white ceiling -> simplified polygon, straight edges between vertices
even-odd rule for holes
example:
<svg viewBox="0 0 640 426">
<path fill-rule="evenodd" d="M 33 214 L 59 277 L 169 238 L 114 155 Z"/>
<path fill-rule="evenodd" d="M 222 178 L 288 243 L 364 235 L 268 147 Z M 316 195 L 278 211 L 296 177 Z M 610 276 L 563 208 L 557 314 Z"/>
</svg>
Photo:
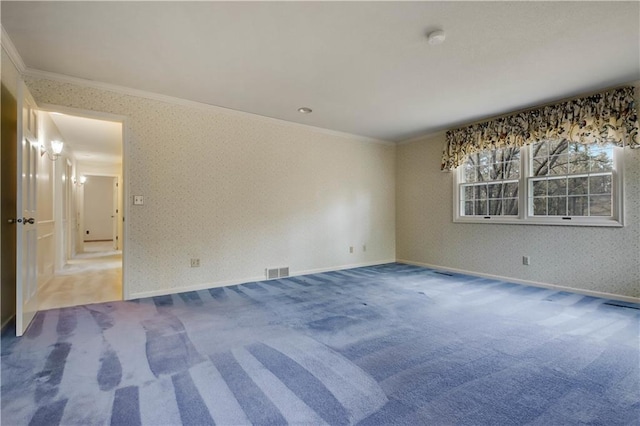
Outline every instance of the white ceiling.
<svg viewBox="0 0 640 426">
<path fill-rule="evenodd" d="M 640 79 L 640 2 L 163 2 L 2 2 L 2 23 L 28 68 L 93 80 L 384 140 L 399 141 L 503 113 Z M 438 27 L 447 32 L 444 45 L 429 46 L 424 34 Z M 303 115 L 296 110 L 303 105 L 313 109 L 313 114 Z"/>
<path fill-rule="evenodd" d="M 57 113 L 49 113 L 64 140 L 66 148 L 71 150 L 76 160 L 83 163 L 122 164 L 122 124 L 118 122 L 106 121 Z"/>
</svg>

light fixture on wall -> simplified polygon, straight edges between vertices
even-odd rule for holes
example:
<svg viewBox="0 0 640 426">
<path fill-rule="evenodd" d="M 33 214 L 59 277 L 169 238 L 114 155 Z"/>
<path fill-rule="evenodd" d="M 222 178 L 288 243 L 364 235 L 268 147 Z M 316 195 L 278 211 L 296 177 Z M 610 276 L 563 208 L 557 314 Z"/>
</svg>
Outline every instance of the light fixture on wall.
<svg viewBox="0 0 640 426">
<path fill-rule="evenodd" d="M 64 144 L 62 141 L 54 140 L 51 141 L 51 145 L 50 151 L 45 148 L 43 143 L 41 146 L 41 157 L 46 153 L 51 161 L 55 161 L 60 157 L 63 150 Z"/>
<path fill-rule="evenodd" d="M 86 182 L 87 179 L 86 176 L 82 175 L 78 178 L 80 179 L 73 178 L 73 183 L 78 186 L 83 186 Z"/>
</svg>

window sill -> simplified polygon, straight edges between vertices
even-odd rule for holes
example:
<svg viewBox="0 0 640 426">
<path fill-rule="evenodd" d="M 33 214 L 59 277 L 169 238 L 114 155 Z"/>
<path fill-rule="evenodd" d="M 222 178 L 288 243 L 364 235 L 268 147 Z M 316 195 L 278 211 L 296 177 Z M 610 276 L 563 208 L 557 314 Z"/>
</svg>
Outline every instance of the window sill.
<svg viewBox="0 0 640 426">
<path fill-rule="evenodd" d="M 499 224 L 522 225 L 553 226 L 571 226 L 594 227 L 604 227 L 621 228 L 625 225 L 617 220 L 610 218 L 588 218 L 572 217 L 569 221 L 560 217 L 548 218 L 507 218 L 494 216 L 489 218 L 477 217 L 458 217 L 453 220 L 454 223 L 482 224 Z"/>
</svg>

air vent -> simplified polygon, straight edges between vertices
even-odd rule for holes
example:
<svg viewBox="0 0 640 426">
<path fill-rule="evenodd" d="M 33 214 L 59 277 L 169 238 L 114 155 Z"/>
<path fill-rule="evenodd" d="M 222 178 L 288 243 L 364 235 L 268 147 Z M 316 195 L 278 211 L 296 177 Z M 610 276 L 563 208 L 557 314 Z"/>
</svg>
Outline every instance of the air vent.
<svg viewBox="0 0 640 426">
<path fill-rule="evenodd" d="M 265 269 L 265 274 L 267 279 L 275 279 L 279 278 L 288 277 L 289 275 L 289 267 L 282 267 L 278 268 L 269 268 Z"/>
</svg>

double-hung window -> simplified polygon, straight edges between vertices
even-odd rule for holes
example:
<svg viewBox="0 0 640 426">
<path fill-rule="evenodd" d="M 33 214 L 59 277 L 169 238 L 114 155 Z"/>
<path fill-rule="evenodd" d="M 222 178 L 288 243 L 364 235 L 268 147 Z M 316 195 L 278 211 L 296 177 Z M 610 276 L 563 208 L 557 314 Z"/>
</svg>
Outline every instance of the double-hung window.
<svg viewBox="0 0 640 426">
<path fill-rule="evenodd" d="M 473 153 L 457 168 L 454 201 L 454 222 L 512 223 L 564 225 L 603 226 L 622 226 L 621 165 L 622 149 L 611 144 L 584 144 L 563 139 L 541 141 L 524 147 L 511 147 Z"/>
</svg>

